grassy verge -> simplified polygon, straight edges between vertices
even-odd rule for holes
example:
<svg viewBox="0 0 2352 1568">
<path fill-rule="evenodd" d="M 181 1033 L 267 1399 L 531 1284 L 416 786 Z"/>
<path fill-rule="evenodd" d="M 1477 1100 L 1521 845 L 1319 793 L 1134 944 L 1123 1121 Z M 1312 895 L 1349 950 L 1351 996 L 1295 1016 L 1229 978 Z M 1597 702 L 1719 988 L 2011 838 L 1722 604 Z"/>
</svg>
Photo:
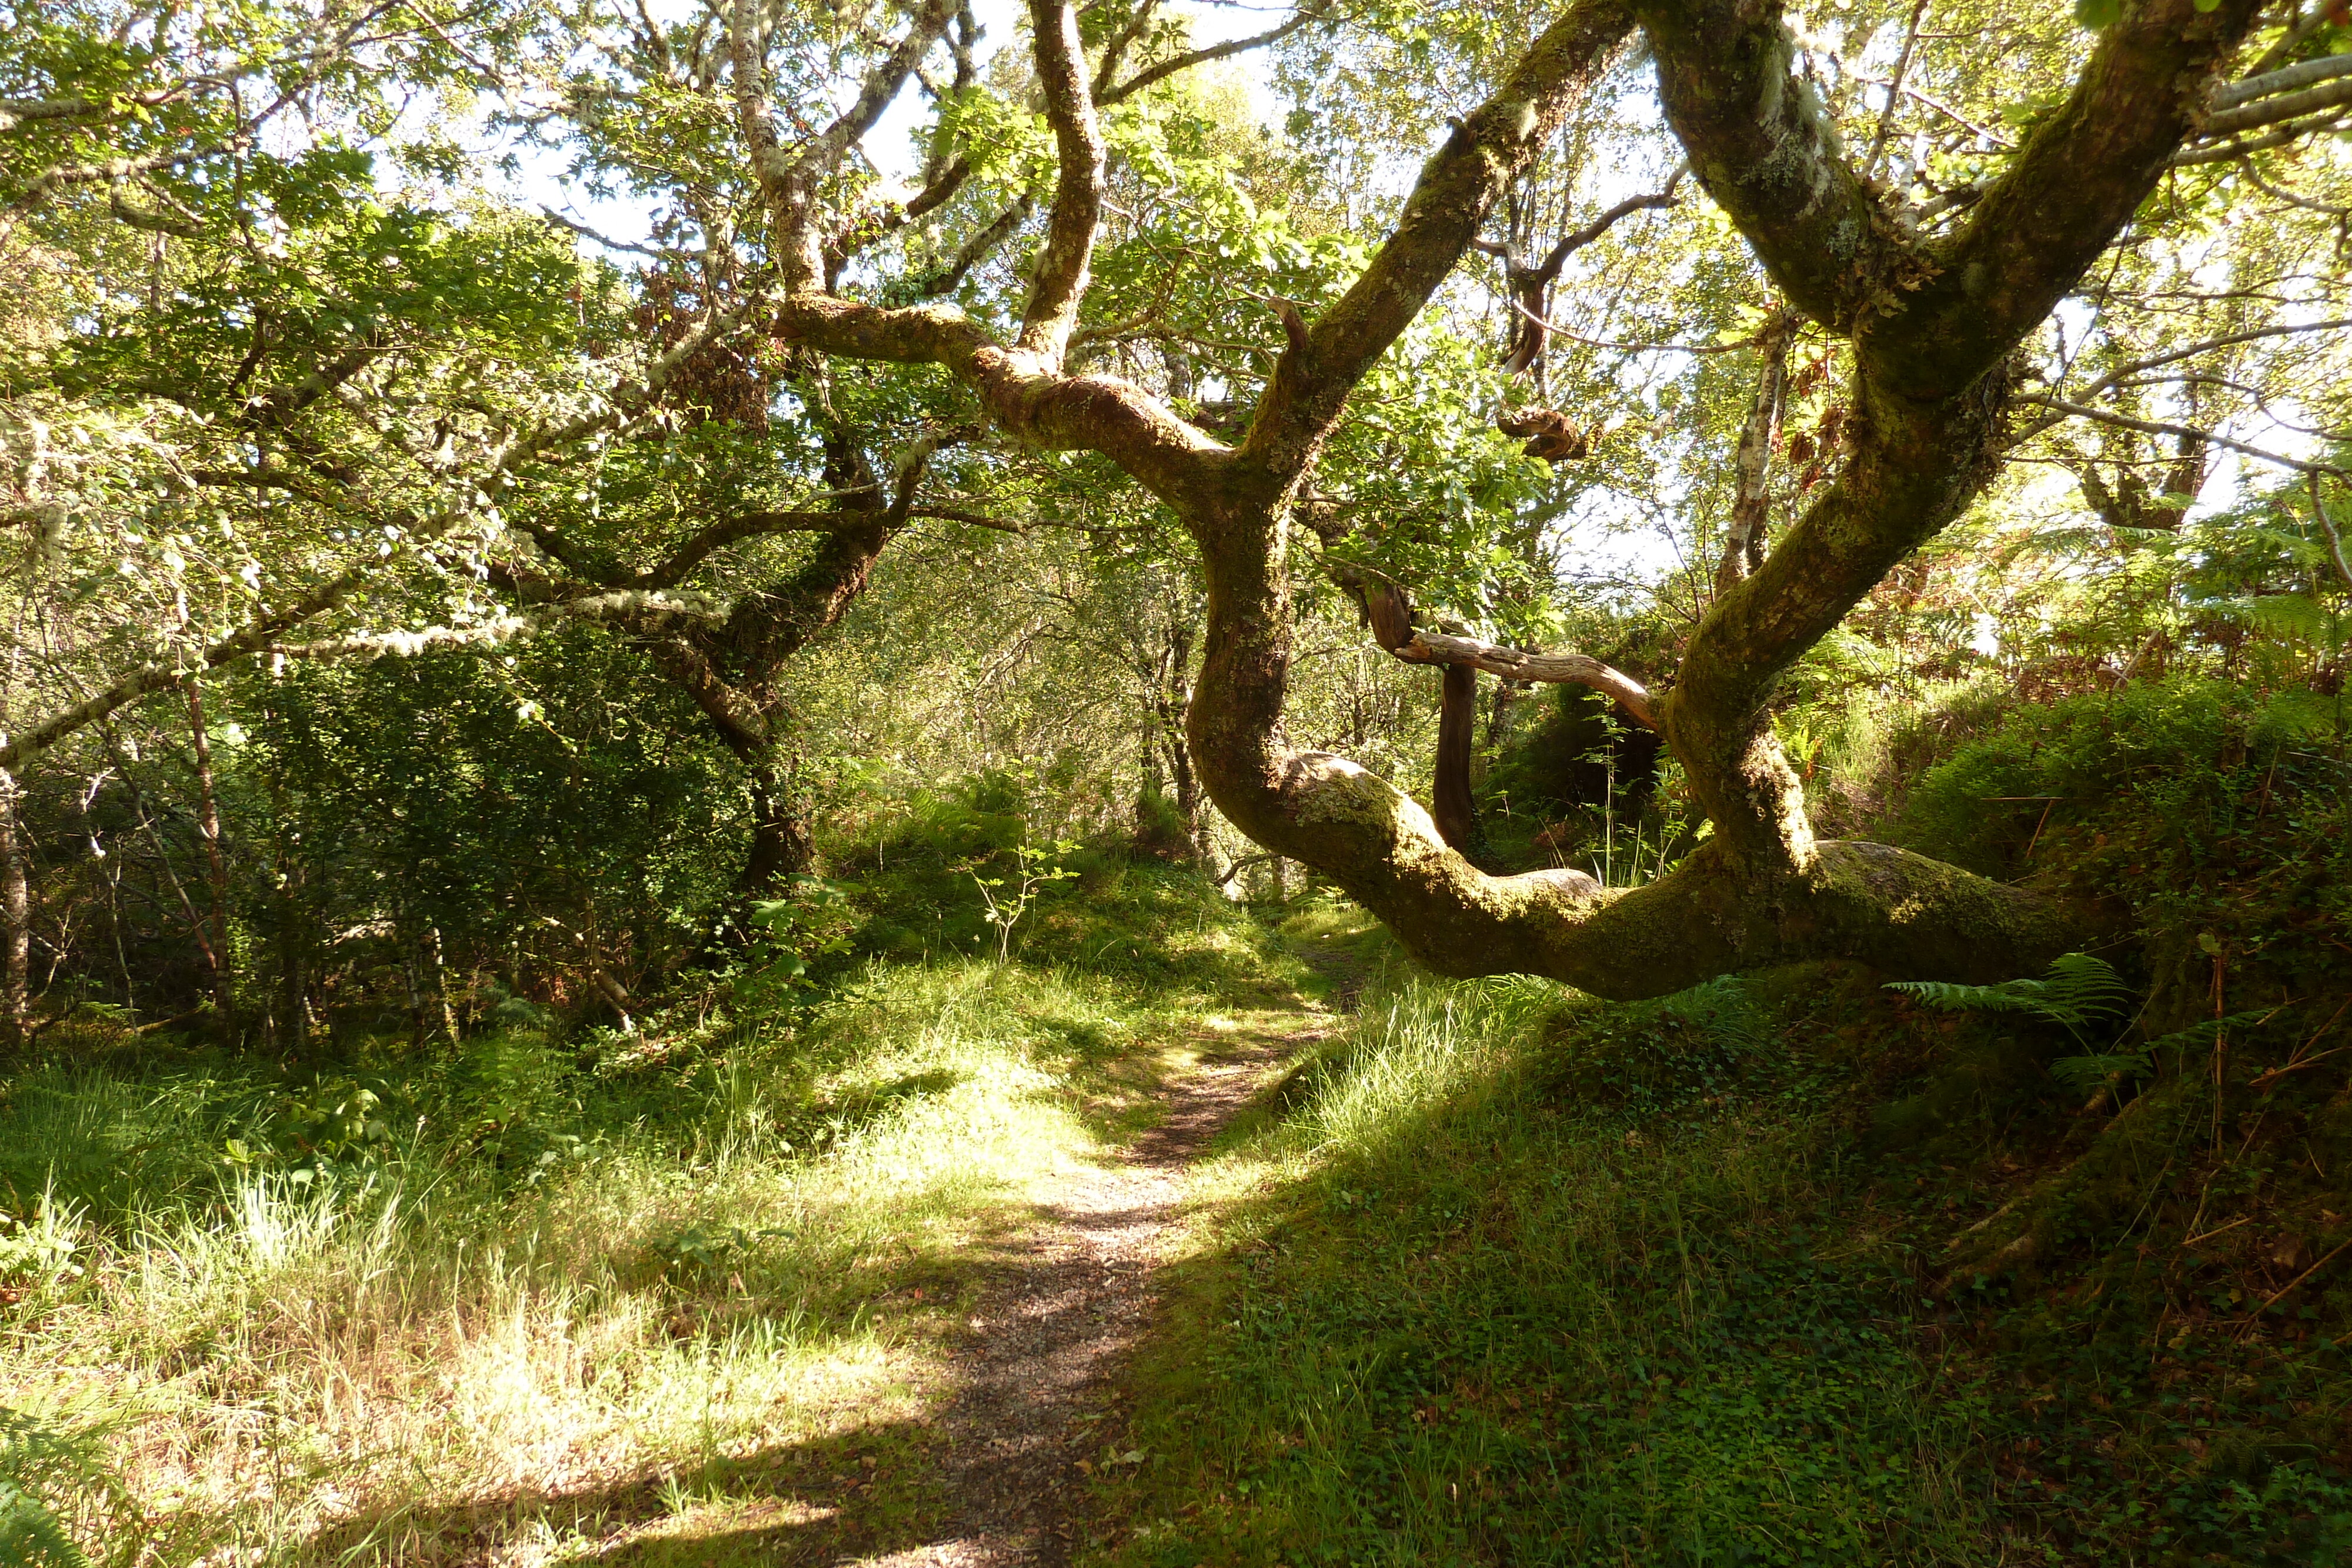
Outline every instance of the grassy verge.
<svg viewBox="0 0 2352 1568">
<path fill-rule="evenodd" d="M 2325 1308 L 2289 1337 L 2158 1317 L 2156 1281 L 2199 1260 L 2084 1245 L 2081 1270 L 2032 1280 L 1953 1267 L 1954 1250 L 2100 1126 L 2044 1069 L 2059 1042 L 1907 1006 L 1854 969 L 1816 967 L 1706 986 L 1657 1004 L 1608 1007 L 1537 982 L 1394 980 L 1201 1178 L 1202 1203 L 1160 1338 L 1145 1354 L 1129 1444 L 1148 1459 L 1106 1490 L 1100 1561 L 1135 1568 L 1271 1563 L 2323 1563 L 2344 1560 L 2352 1528 L 2339 1455 L 2348 1382 Z M 1921 1141 L 1902 1112 L 1937 1105 L 1941 1133 Z"/>
<path fill-rule="evenodd" d="M 89 1541 L 152 1563 L 766 1562 L 919 1539 L 941 1503 L 926 1479 L 927 1421 L 945 1395 L 943 1336 L 1004 1245 L 1030 1223 L 1029 1194 L 1071 1163 L 1148 1124 L 1174 1040 L 1226 995 L 1098 970 L 961 960 L 866 968 L 823 1008 L 789 1010 L 754 977 L 735 998 L 736 1017 L 667 1048 L 624 1040 L 584 1053 L 521 1033 L 470 1042 L 454 1061 L 384 1061 L 293 1082 L 246 1063 L 163 1053 L 27 1071 L 0 1092 L 0 1406 L 121 1485 L 54 1490 Z M 1202 972 L 1265 970 L 1246 921 L 1214 909 L 1160 939 Z M 31 1482 L 32 1449 L 0 1448 Z"/>
<path fill-rule="evenodd" d="M 1370 1001 L 1351 1041 L 1291 1088 L 1292 1107 L 1232 1149 L 1161 1353 L 1148 1365 L 1134 1440 L 1160 1458 L 1122 1499 L 1130 1535 L 1116 1559 L 1135 1563 L 1972 1561 L 1976 1511 L 1955 1469 L 1971 1437 L 1969 1405 L 1892 1329 L 1885 1259 L 1827 1239 L 1822 1209 L 1841 1180 L 1808 1064 L 1764 1070 L 1759 1006 L 1732 985 L 1660 1009 L 1570 1010 L 1549 985 L 1408 982 Z M 1584 1030 L 1580 1051 L 1557 1049 L 1562 1027 Z"/>
</svg>

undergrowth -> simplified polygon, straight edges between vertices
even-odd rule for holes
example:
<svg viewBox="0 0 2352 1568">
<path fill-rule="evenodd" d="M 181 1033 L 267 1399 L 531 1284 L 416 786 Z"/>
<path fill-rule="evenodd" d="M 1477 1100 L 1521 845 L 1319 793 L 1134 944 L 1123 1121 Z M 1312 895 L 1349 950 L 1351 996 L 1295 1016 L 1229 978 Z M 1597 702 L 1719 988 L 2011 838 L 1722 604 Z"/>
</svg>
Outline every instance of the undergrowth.
<svg viewBox="0 0 2352 1568">
<path fill-rule="evenodd" d="M 854 961 L 816 991 L 798 964 L 743 971 L 691 1012 L 565 1038 L 518 1028 L 423 1054 L 392 1044 L 306 1071 L 146 1040 L 94 1059 L 58 1056 L 0 1086 L 0 1418 L 8 1423 L 0 1519 L 55 1519 L 95 1558 L 118 1546 L 139 1563 L 349 1565 L 592 1558 L 689 1516 L 700 1562 L 759 1561 L 924 1539 L 944 1504 L 928 1462 L 950 1337 L 981 1276 L 1033 1220 L 1032 1189 L 1157 1115 L 1153 1090 L 1202 1009 L 1280 981 L 1255 925 L 1221 900 L 1171 920 L 1139 878 L 1131 926 L 1213 986 L 1150 985 L 1113 964 Z"/>
</svg>

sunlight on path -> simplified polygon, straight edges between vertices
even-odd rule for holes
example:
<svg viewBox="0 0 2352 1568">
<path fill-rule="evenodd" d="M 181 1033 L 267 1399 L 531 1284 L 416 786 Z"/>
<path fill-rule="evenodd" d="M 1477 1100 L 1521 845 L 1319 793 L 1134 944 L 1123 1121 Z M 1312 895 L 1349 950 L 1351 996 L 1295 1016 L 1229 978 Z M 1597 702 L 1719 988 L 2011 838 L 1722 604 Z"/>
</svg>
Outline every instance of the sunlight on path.
<svg viewBox="0 0 2352 1568">
<path fill-rule="evenodd" d="M 1068 1561 L 1076 1499 L 1088 1476 L 1124 1458 L 1105 1436 L 1118 1429 L 1116 1368 L 1147 1324 L 1150 1304 L 1150 1277 L 1165 1231 L 1182 1208 L 1186 1168 L 1265 1083 L 1279 1062 L 1334 1027 L 1329 1014 L 1277 1010 L 1213 1018 L 1187 1042 L 1196 1058 L 1164 1094 L 1164 1117 L 1122 1153 L 1045 1185 L 1036 1196 L 1042 1227 L 1011 1249 L 1002 1276 L 988 1287 L 950 1354 L 961 1385 L 941 1418 L 947 1440 L 943 1479 L 956 1500 L 951 1536 L 862 1561 L 881 1568 L 974 1568 Z"/>
</svg>

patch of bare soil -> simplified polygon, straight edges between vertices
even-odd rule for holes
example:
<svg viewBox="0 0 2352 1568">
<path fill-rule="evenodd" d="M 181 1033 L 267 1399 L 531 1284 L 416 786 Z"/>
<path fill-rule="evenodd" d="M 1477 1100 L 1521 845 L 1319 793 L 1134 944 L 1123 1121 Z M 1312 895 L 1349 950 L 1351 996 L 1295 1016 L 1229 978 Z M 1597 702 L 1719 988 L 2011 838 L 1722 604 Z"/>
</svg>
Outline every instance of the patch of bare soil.
<svg viewBox="0 0 2352 1568">
<path fill-rule="evenodd" d="M 943 1415 L 942 1478 L 954 1501 L 953 1523 L 944 1539 L 866 1561 L 878 1568 L 979 1568 L 1067 1563 L 1087 1475 L 1121 1458 L 1108 1437 L 1118 1431 L 1118 1368 L 1149 1321 L 1158 1242 L 1180 1212 L 1185 1168 L 1273 1077 L 1281 1061 L 1332 1027 L 1327 1014 L 1266 1016 L 1262 1024 L 1202 1041 L 1202 1060 L 1166 1090 L 1164 1118 L 1112 1161 L 1070 1177 L 1041 1207 L 1041 1224 L 969 1317 L 957 1351 L 961 1386 Z"/>
</svg>

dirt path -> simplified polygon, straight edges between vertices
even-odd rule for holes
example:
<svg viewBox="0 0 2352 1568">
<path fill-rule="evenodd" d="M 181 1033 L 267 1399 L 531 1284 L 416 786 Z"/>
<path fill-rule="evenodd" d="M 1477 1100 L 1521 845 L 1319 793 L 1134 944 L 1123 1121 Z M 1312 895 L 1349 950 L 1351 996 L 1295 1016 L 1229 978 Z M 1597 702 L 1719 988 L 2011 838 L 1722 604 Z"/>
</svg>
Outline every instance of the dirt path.
<svg viewBox="0 0 2352 1568">
<path fill-rule="evenodd" d="M 954 1353 L 961 1391 L 945 1412 L 945 1482 L 955 1500 L 955 1520 L 947 1539 L 865 1561 L 877 1568 L 996 1568 L 1011 1564 L 1060 1564 L 1068 1562 L 1076 1503 L 1086 1479 L 1078 1462 L 1101 1457 L 1104 1430 L 1116 1428 L 1116 1369 L 1148 1322 L 1158 1242 L 1180 1212 L 1185 1169 L 1269 1079 L 1279 1062 L 1337 1025 L 1327 1012 L 1259 1014 L 1231 1033 L 1201 1036 L 1202 1061 L 1165 1091 L 1165 1118 L 1118 1156 L 1062 1184 L 1041 1207 L 1042 1226 L 999 1281 L 985 1291 Z"/>
</svg>

